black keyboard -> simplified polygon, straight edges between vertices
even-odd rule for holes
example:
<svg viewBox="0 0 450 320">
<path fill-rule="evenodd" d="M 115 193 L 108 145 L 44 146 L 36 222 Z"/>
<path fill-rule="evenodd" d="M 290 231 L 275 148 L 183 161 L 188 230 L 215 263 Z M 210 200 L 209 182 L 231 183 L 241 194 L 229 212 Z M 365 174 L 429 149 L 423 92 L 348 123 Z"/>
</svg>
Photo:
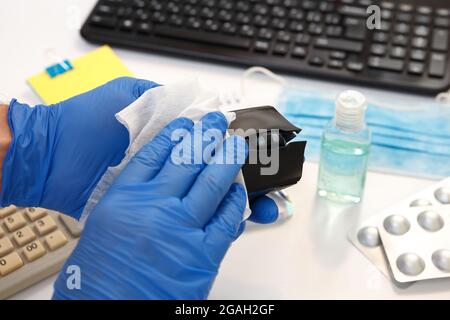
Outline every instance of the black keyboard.
<svg viewBox="0 0 450 320">
<path fill-rule="evenodd" d="M 426 94 L 434 94 L 446 90 L 450 85 L 449 58 L 450 0 L 385 1 L 365 0 L 315 0 L 240 0 L 99 0 L 81 29 L 81 33 L 89 41 L 173 54 L 180 54 L 191 57 L 245 65 L 260 65 L 275 70 L 329 80 L 349 82 Z M 377 4 L 381 9 L 381 29 L 371 30 L 367 29 L 367 6 Z"/>
</svg>

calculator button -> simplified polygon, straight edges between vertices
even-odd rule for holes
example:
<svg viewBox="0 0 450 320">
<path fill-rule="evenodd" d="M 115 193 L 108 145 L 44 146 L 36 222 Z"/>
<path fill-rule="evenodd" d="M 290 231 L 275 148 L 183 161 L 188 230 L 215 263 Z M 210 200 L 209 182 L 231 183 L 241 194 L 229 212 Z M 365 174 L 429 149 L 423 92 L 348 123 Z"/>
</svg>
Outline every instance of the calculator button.
<svg viewBox="0 0 450 320">
<path fill-rule="evenodd" d="M 23 266 L 23 262 L 17 252 L 12 252 L 12 253 L 2 258 L 0 258 L 0 275 L 4 276 L 14 271 Z"/>
<path fill-rule="evenodd" d="M 425 60 L 426 56 L 426 52 L 423 50 L 416 49 L 411 51 L 410 57 L 412 60 L 423 61 Z"/>
<path fill-rule="evenodd" d="M 25 246 L 23 250 L 23 253 L 28 261 L 31 262 L 41 257 L 46 254 L 46 250 L 39 240 L 36 240 Z"/>
<path fill-rule="evenodd" d="M 25 213 L 29 219 L 30 221 L 34 221 L 40 218 L 41 218 L 47 214 L 47 211 L 43 209 L 39 208 L 35 208 L 31 207 L 32 208 L 27 208 L 25 211 Z"/>
<path fill-rule="evenodd" d="M 53 251 L 61 247 L 67 243 L 67 239 L 65 235 L 59 230 L 57 230 L 50 234 L 45 237 L 45 240 L 50 250 Z"/>
<path fill-rule="evenodd" d="M 0 257 L 1 257 L 7 254 L 13 250 L 14 249 L 13 245 L 9 239 L 10 238 L 5 237 L 1 239 L 0 240 Z"/>
<path fill-rule="evenodd" d="M 30 227 L 26 226 L 14 232 L 13 237 L 18 246 L 22 246 L 32 241 L 36 238 L 35 234 L 33 232 Z"/>
<path fill-rule="evenodd" d="M 408 68 L 408 73 L 415 75 L 422 75 L 424 72 L 424 65 L 423 63 L 415 62 L 410 62 Z"/>
<path fill-rule="evenodd" d="M 440 29 L 435 29 L 433 33 L 432 45 L 432 49 L 442 51 L 447 51 L 449 46 L 448 44 L 449 32 L 448 30 Z"/>
<path fill-rule="evenodd" d="M 446 57 L 444 54 L 436 53 L 432 53 L 431 56 L 429 68 L 429 75 L 433 77 L 442 77 L 445 75 Z"/>
<path fill-rule="evenodd" d="M 82 230 L 78 221 L 66 215 L 62 214 L 58 216 L 59 217 L 64 226 L 68 229 L 69 233 L 74 237 L 79 237 L 81 233 Z"/>
<path fill-rule="evenodd" d="M 396 58 L 404 58 L 406 54 L 406 49 L 402 47 L 396 46 L 398 47 L 393 47 L 391 50 L 391 54 L 390 52 L 391 57 Z"/>
<path fill-rule="evenodd" d="M 13 232 L 22 227 L 26 225 L 26 221 L 21 212 L 17 212 L 9 216 L 4 219 L 4 223 L 7 229 L 11 232 Z"/>
<path fill-rule="evenodd" d="M 44 235 L 54 230 L 57 226 L 55 222 L 51 216 L 48 215 L 36 221 L 35 224 L 36 229 L 39 235 Z"/>
<path fill-rule="evenodd" d="M 8 206 L 10 207 L 2 208 L 0 210 L 0 218 L 4 218 L 9 215 L 10 215 L 18 210 L 18 208 L 14 206 Z"/>
<path fill-rule="evenodd" d="M 386 47 L 385 45 L 377 44 L 373 44 L 371 48 L 371 52 L 373 55 L 377 55 L 382 56 L 386 54 Z"/>
<path fill-rule="evenodd" d="M 432 13 L 432 8 L 427 6 L 419 6 L 417 9 L 417 11 L 419 14 L 428 15 Z"/>
</svg>

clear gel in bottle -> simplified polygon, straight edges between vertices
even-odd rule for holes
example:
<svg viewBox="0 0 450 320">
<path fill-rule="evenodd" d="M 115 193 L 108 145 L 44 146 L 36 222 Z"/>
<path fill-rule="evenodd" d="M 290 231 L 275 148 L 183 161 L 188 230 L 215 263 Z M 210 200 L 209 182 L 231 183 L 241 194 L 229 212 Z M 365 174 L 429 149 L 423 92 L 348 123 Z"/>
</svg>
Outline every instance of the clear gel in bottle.
<svg viewBox="0 0 450 320">
<path fill-rule="evenodd" d="M 360 92 L 349 90 L 341 93 L 337 98 L 336 102 L 335 117 L 325 128 L 322 136 L 320 161 L 319 170 L 318 194 L 331 200 L 344 203 L 358 203 L 362 198 L 367 170 L 369 152 L 371 140 L 370 132 L 365 123 L 364 115 L 367 105 L 366 98 Z"/>
</svg>

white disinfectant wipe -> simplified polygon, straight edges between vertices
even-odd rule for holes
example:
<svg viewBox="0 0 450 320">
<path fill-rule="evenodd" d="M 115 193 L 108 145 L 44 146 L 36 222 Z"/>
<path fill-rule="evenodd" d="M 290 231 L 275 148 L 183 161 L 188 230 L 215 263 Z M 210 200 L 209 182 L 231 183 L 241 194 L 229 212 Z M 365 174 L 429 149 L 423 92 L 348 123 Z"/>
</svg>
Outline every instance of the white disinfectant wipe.
<svg viewBox="0 0 450 320">
<path fill-rule="evenodd" d="M 119 174 L 124 168 L 133 156 L 163 128 L 170 122 L 176 118 L 181 117 L 186 117 L 191 119 L 196 122 L 207 113 L 217 111 L 222 112 L 227 119 L 229 124 L 235 119 L 235 114 L 224 110 L 217 94 L 202 89 L 197 80 L 189 79 L 177 83 L 163 86 L 152 89 L 146 92 L 138 99 L 116 115 L 117 120 L 125 126 L 129 133 L 130 143 L 124 158 L 119 165 L 107 169 L 92 193 L 81 215 L 80 222 L 84 224 L 89 214 Z M 242 173 L 241 171 L 235 181 L 245 185 Z M 244 215 L 244 219 L 248 218 L 250 211 L 248 201 Z"/>
</svg>

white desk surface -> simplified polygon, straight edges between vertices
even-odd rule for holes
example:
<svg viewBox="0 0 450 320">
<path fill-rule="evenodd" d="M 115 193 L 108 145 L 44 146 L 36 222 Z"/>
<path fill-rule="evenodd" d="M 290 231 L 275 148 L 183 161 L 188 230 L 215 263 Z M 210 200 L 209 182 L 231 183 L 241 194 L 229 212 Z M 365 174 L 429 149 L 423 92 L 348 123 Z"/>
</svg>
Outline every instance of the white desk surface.
<svg viewBox="0 0 450 320">
<path fill-rule="evenodd" d="M 349 227 L 408 195 L 430 185 L 434 181 L 369 172 L 364 199 L 360 206 L 352 209 L 341 209 L 326 202 L 317 200 L 315 194 L 318 165 L 306 162 L 302 182 L 288 191 L 296 206 L 295 216 L 287 222 L 271 226 L 249 226 L 246 233 L 233 245 L 223 262 L 220 272 L 210 295 L 212 299 L 435 299 L 450 299 L 450 279 L 417 283 L 407 289 L 398 289 L 374 268 L 370 262 L 347 241 L 346 234 Z M 27 77 L 42 70 L 48 63 L 44 55 L 45 49 L 54 48 L 63 57 L 74 58 L 96 48 L 80 37 L 78 29 L 96 0 L 42 0 L 38 1 L 20 0 L 3 0 L 0 12 L 0 91 L 32 103 L 39 103 L 38 99 L 24 81 Z M 195 76 L 214 90 L 236 90 L 243 68 L 234 67 L 121 49 L 115 50 L 134 74 L 162 83 L 169 83 L 187 76 Z M 12 297 L 16 299 L 47 299 L 51 297 L 54 276 Z M 286 77 L 290 82 L 298 86 L 318 88 L 322 90 L 342 90 L 353 86 L 316 81 L 297 77 Z M 390 98 L 425 100 L 430 98 L 415 97 L 358 87 L 370 98 Z M 254 88 L 268 88 L 268 82 L 261 79 Z"/>
</svg>

